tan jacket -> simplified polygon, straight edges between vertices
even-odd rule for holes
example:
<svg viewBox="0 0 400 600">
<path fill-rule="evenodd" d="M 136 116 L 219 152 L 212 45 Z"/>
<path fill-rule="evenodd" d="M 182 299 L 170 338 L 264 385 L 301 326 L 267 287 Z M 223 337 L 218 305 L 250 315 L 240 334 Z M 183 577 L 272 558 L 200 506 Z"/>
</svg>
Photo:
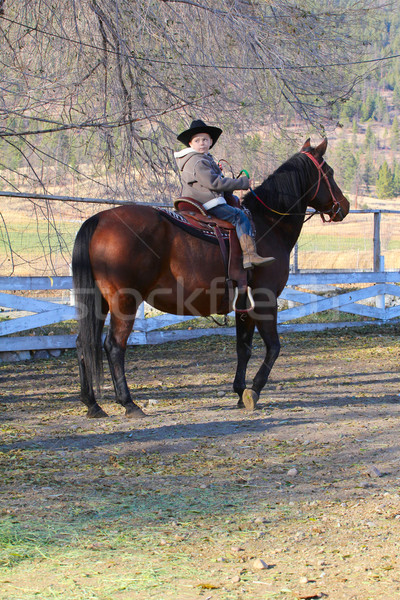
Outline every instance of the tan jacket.
<svg viewBox="0 0 400 600">
<path fill-rule="evenodd" d="M 224 192 L 232 192 L 235 190 L 245 190 L 249 189 L 249 181 L 247 177 L 243 176 L 236 179 L 222 176 L 224 175 L 210 153 L 205 154 L 199 153 L 189 147 L 174 154 L 180 172 L 182 183 L 182 197 L 191 197 L 205 205 L 206 210 L 225 202 L 223 195 Z"/>
</svg>

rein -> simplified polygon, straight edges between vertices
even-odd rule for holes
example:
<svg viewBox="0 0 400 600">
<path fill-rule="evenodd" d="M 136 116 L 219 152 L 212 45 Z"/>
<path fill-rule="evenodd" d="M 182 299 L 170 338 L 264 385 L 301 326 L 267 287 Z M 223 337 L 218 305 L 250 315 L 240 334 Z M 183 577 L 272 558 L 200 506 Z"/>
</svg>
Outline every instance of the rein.
<svg viewBox="0 0 400 600">
<path fill-rule="evenodd" d="M 324 158 L 320 164 L 311 152 L 303 151 L 301 153 L 308 157 L 316 167 L 318 172 L 318 181 L 315 193 L 310 202 L 312 202 L 316 197 L 320 188 L 322 178 L 326 184 L 332 200 L 333 204 L 337 209 L 330 215 L 329 219 L 326 219 L 323 212 L 317 210 L 304 220 L 305 223 L 316 214 L 320 214 L 322 221 L 330 223 L 336 215 L 341 209 L 340 204 L 335 197 L 327 175 L 322 168 L 325 163 Z M 294 216 L 294 213 L 286 212 L 280 212 L 267 205 L 256 193 L 250 186 L 249 190 L 260 203 L 268 210 L 280 216 Z M 239 178 L 243 174 L 250 178 L 248 171 L 242 169 L 238 175 Z M 221 163 L 225 161 L 230 168 L 233 176 L 233 171 L 228 161 L 221 159 L 218 164 L 222 167 Z"/>
<path fill-rule="evenodd" d="M 281 216 L 289 216 L 292 214 L 290 213 L 283 213 L 275 210 L 270 207 L 261 200 L 261 199 L 250 186 L 249 190 L 262 205 L 266 208 L 272 212 Z M 250 179 L 249 173 L 244 169 L 242 169 L 239 174 L 238 176 L 239 178 L 242 173 L 244 174 Z"/>
<path fill-rule="evenodd" d="M 251 187 L 249 190 L 262 205 L 270 211 L 281 216 L 295 216 L 296 214 L 297 213 L 282 213 L 273 209 L 263 202 L 259 197 L 254 191 Z M 311 214 L 306 218 L 304 219 L 304 223 L 305 223 L 309 220 L 315 215 L 317 214 L 321 214 L 321 218 L 323 214 L 318 212 L 320 211 L 315 211 L 315 212 Z M 297 214 L 302 215 L 304 213 L 299 213 Z"/>
<path fill-rule="evenodd" d="M 250 186 L 249 190 L 262 205 L 270 211 L 281 216 L 295 216 L 295 213 L 283 213 L 275 210 L 270 207 L 261 200 L 261 199 Z M 311 219 L 315 214 L 318 214 L 318 210 L 307 217 L 304 221 L 304 223 Z M 247 171 L 243 169 L 239 174 L 239 177 L 243 172 L 250 180 L 250 177 Z M 300 214 L 298 215 L 302 214 L 304 213 L 298 213 Z"/>
<path fill-rule="evenodd" d="M 310 202 L 312 202 L 316 197 L 320 188 L 322 178 L 326 184 L 332 200 L 333 204 L 336 208 L 336 209 L 330 216 L 328 221 L 322 211 L 317 211 L 309 216 L 304 222 L 306 222 L 316 214 L 320 214 L 321 218 L 324 223 L 328 222 L 328 223 L 332 222 L 334 217 L 338 214 L 341 209 L 340 204 L 335 197 L 327 175 L 322 168 L 325 163 L 324 158 L 320 164 L 315 157 L 310 152 L 302 151 L 301 153 L 308 157 L 316 167 L 318 171 L 318 181 L 316 190 Z M 260 198 L 250 186 L 249 190 L 262 205 L 270 211 L 281 216 L 289 216 L 294 214 L 292 213 L 282 213 L 273 209 L 263 202 Z M 242 170 L 239 175 L 243 173 L 249 176 L 246 170 Z"/>
<path fill-rule="evenodd" d="M 262 205 L 270 211 L 281 216 L 289 216 L 293 213 L 284 213 L 277 211 L 273 209 L 263 202 L 259 196 L 255 192 L 250 186 L 249 190 Z M 232 168 L 229 162 L 224 159 L 220 159 L 218 162 L 218 165 L 223 171 L 222 162 L 226 163 L 230 169 L 233 178 L 235 178 Z M 237 177 L 238 179 L 244 173 L 250 181 L 250 175 L 246 169 L 242 169 L 239 173 Z M 311 218 L 312 214 L 309 218 Z"/>
<path fill-rule="evenodd" d="M 274 209 L 273 209 L 263 202 L 261 199 L 255 192 L 252 188 L 249 188 L 249 190 L 262 205 L 270 211 L 281 216 L 289 216 L 293 213 L 284 213 L 277 211 Z"/>
<path fill-rule="evenodd" d="M 264 203 L 250 186 L 249 185 L 249 190 L 262 205 L 266 208 L 272 212 L 281 216 L 288 216 L 292 213 L 282 213 L 273 209 Z M 222 164 L 223 162 L 227 164 L 231 172 L 233 178 L 235 178 L 232 167 L 228 161 L 224 159 L 220 159 L 218 162 L 218 166 L 220 167 L 221 171 L 223 171 L 223 167 Z M 243 173 L 250 181 L 250 176 L 247 170 L 246 169 L 242 169 L 237 176 L 238 179 Z"/>
</svg>

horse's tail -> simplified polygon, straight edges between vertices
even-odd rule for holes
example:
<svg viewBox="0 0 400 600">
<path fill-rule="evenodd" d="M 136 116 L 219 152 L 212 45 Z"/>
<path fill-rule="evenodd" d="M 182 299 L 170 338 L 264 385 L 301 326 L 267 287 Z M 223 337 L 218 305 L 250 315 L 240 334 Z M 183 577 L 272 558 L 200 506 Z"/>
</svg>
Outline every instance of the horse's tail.
<svg viewBox="0 0 400 600">
<path fill-rule="evenodd" d="M 79 333 L 77 342 L 78 350 L 81 349 L 82 357 L 78 357 L 79 360 L 83 359 L 88 385 L 99 389 L 103 374 L 102 347 L 102 331 L 104 324 L 104 319 L 101 308 L 101 294 L 95 282 L 89 255 L 89 245 L 99 221 L 98 215 L 94 215 L 83 223 L 76 237 L 72 257 L 72 269 L 76 308 L 78 313 Z"/>
</svg>

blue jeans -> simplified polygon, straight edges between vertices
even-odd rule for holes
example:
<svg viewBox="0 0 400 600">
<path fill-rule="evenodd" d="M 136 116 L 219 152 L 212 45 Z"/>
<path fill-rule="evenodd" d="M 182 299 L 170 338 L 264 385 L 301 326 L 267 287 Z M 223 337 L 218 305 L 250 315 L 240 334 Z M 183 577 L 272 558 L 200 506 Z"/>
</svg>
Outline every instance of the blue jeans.
<svg viewBox="0 0 400 600">
<path fill-rule="evenodd" d="M 251 224 L 248 218 L 245 213 L 241 209 L 231 206 L 227 204 L 221 204 L 207 211 L 211 215 L 215 216 L 219 219 L 227 221 L 235 226 L 238 237 L 239 239 L 243 234 L 252 235 L 252 229 Z"/>
</svg>

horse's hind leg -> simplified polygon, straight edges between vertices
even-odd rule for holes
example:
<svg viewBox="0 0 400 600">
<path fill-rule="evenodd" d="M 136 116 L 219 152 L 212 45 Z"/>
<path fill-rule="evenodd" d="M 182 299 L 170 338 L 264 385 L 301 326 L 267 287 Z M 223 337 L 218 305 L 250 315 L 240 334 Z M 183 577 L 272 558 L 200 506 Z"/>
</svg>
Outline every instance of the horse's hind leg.
<svg viewBox="0 0 400 600">
<path fill-rule="evenodd" d="M 81 392 L 81 400 L 87 407 L 87 416 L 90 418 L 100 418 L 108 416 L 106 412 L 100 407 L 96 400 L 92 384 L 89 380 L 83 354 L 82 347 L 79 336 L 78 337 L 76 343 L 79 369 Z"/>
<path fill-rule="evenodd" d="M 125 408 L 127 417 L 140 418 L 144 416 L 143 412 L 132 400 L 125 376 L 125 357 L 127 341 L 132 329 L 135 317 L 136 307 L 130 316 L 124 315 L 118 318 L 115 314 L 111 314 L 111 318 L 110 327 L 104 345 L 109 364 L 117 402 Z"/>
</svg>

